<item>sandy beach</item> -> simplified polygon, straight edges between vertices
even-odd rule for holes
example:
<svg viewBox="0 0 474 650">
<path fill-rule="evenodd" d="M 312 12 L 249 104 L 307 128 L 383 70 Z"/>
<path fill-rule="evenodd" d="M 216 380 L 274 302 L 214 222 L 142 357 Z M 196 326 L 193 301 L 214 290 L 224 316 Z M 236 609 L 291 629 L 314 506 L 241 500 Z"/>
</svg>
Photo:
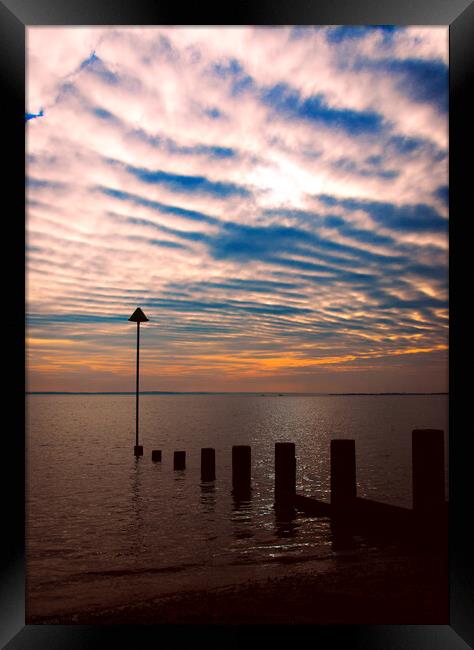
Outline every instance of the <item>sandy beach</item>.
<svg viewBox="0 0 474 650">
<path fill-rule="evenodd" d="M 114 608 L 39 619 L 33 617 L 29 624 L 96 624 L 100 625 L 121 624 L 349 624 L 448 624 L 449 616 L 447 555 L 436 551 L 410 551 L 392 548 L 366 554 L 360 552 L 341 557 L 335 568 L 316 573 L 308 566 L 306 571 L 262 580 L 248 580 L 240 584 L 163 596 Z"/>
</svg>

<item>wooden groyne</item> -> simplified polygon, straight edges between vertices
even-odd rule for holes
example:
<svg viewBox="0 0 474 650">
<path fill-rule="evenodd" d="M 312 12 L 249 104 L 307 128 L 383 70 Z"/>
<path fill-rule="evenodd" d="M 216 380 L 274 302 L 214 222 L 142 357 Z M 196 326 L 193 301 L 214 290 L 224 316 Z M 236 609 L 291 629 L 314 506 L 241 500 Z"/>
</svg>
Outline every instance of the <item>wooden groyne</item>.
<svg viewBox="0 0 474 650">
<path fill-rule="evenodd" d="M 442 430 L 425 429 L 412 431 L 412 470 L 413 504 L 412 509 L 392 505 L 357 496 L 355 446 L 355 440 L 339 439 L 331 440 L 331 499 L 329 503 L 313 498 L 297 494 L 295 490 L 283 496 L 275 489 L 275 499 L 313 516 L 329 517 L 336 525 L 356 530 L 379 533 L 397 537 L 444 536 L 437 541 L 444 542 L 448 524 L 448 505 L 444 497 L 445 485 L 444 462 L 444 434 Z M 279 472 L 283 471 L 282 466 L 278 464 Z M 285 479 L 278 477 L 279 482 Z"/>
<path fill-rule="evenodd" d="M 205 482 L 210 481 L 214 481 L 216 477 L 215 470 L 215 450 L 212 448 L 201 448 L 201 480 Z"/>
<path fill-rule="evenodd" d="M 173 459 L 174 467 L 175 470 L 184 470 L 186 466 L 186 452 L 184 451 L 176 451 L 175 450 Z"/>
<path fill-rule="evenodd" d="M 425 429 L 412 430 L 412 472 L 413 508 L 405 508 L 357 496 L 355 439 L 334 439 L 330 441 L 330 503 L 296 493 L 296 448 L 293 442 L 275 442 L 275 507 L 280 510 L 289 509 L 303 512 L 310 516 L 330 518 L 332 524 L 342 529 L 400 537 L 415 538 L 426 535 L 446 537 L 448 522 L 448 504 L 445 500 L 444 435 L 443 430 Z M 237 497 L 248 499 L 251 495 L 251 447 L 247 445 L 232 446 L 232 490 Z M 213 482 L 216 477 L 215 448 L 201 448 L 201 482 Z M 186 451 L 174 451 L 174 470 L 184 470 L 186 466 Z M 162 459 L 161 450 L 152 450 L 152 460 L 156 462 Z"/>
</svg>

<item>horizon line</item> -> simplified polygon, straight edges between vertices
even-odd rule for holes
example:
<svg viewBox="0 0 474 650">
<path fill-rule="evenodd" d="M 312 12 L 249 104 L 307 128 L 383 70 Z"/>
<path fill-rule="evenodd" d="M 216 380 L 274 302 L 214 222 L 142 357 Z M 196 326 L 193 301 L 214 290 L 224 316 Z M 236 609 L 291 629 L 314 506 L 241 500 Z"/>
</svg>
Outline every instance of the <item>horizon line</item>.
<svg viewBox="0 0 474 650">
<path fill-rule="evenodd" d="M 342 396 L 371 395 L 449 395 L 449 391 L 426 391 L 422 392 L 400 391 L 370 392 L 319 392 L 297 391 L 138 391 L 142 395 L 152 394 L 159 395 L 175 395 L 179 394 L 188 395 L 234 395 L 238 394 L 251 395 L 274 395 L 278 396 L 289 395 L 319 395 L 331 396 L 342 395 Z M 54 394 L 81 395 L 135 395 L 137 391 L 25 391 L 25 394 L 37 394 L 50 395 Z"/>
</svg>

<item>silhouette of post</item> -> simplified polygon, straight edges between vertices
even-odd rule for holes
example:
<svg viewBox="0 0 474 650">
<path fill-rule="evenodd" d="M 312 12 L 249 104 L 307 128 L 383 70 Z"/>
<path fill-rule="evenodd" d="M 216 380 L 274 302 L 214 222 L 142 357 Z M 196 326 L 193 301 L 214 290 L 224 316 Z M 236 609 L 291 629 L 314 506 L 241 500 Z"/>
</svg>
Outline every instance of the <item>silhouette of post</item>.
<svg viewBox="0 0 474 650">
<path fill-rule="evenodd" d="M 136 440 L 134 450 L 135 456 L 143 455 L 143 446 L 139 445 L 139 352 L 140 330 L 140 322 L 147 322 L 149 320 L 141 309 L 137 308 L 128 320 L 137 323 L 137 345 L 136 368 Z"/>
<path fill-rule="evenodd" d="M 247 445 L 238 445 L 232 447 L 232 485 L 235 492 L 240 493 L 249 493 L 251 484 L 251 447 Z"/>
<path fill-rule="evenodd" d="M 275 445 L 275 500 L 279 502 L 287 501 L 288 502 L 292 500 L 296 492 L 296 471 L 295 444 L 290 442 L 277 442 Z"/>
<path fill-rule="evenodd" d="M 215 481 L 215 450 L 212 448 L 201 448 L 201 481 Z"/>
<path fill-rule="evenodd" d="M 444 435 L 443 430 L 427 429 L 412 430 L 412 463 L 413 509 L 420 514 L 432 514 L 440 509 L 445 500 Z"/>
<path fill-rule="evenodd" d="M 174 451 L 174 470 L 183 470 L 185 469 L 185 465 L 186 453 L 185 451 Z"/>
<path fill-rule="evenodd" d="M 342 510 L 347 511 L 355 504 L 356 494 L 356 472 L 355 449 L 355 440 L 345 439 L 333 439 L 330 444 L 331 464 L 331 475 L 330 479 L 331 489 L 331 507 L 338 511 Z"/>
</svg>

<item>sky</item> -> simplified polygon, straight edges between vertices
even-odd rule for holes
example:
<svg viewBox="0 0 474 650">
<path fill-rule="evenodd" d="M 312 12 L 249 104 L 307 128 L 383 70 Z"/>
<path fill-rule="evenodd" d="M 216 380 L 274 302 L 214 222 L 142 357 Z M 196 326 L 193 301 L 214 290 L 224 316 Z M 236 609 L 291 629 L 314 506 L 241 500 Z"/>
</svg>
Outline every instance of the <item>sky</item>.
<svg viewBox="0 0 474 650">
<path fill-rule="evenodd" d="M 448 27 L 335 26 L 275 27 L 67 27 L 27 27 L 26 188 L 27 389 L 31 391 L 134 391 L 135 385 L 136 325 L 127 320 L 138 305 L 150 319 L 140 327 L 140 388 L 145 391 L 439 392 L 448 390 Z"/>
</svg>

